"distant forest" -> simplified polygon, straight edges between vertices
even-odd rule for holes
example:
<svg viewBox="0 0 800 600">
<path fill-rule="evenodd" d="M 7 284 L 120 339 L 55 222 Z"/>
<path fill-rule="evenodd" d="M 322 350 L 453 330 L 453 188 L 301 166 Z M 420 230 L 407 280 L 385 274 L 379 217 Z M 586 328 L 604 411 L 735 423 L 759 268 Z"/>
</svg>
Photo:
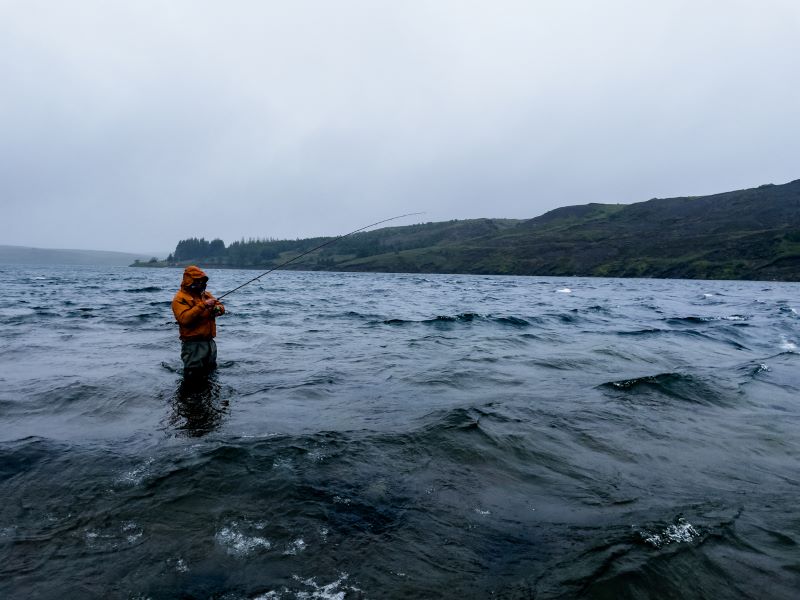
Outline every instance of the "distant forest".
<svg viewBox="0 0 800 600">
<path fill-rule="evenodd" d="M 706 196 L 658 199 L 628 205 L 612 204 L 589 204 L 559 208 L 532 219 L 487 219 L 457 220 L 378 229 L 346 237 L 293 263 L 289 268 L 308 270 L 439 273 L 727 279 L 800 280 L 800 180 L 792 182 Z M 262 239 L 243 239 L 227 245 L 220 239 L 193 238 L 181 240 L 167 260 L 136 264 L 140 266 L 180 266 L 195 263 L 201 266 L 270 269 L 332 238 L 320 237 L 294 240 Z"/>
<path fill-rule="evenodd" d="M 348 262 L 388 253 L 396 256 L 405 251 L 435 247 L 447 242 L 470 239 L 491 233 L 519 222 L 514 220 L 490 219 L 473 220 L 433 223 L 387 228 L 356 234 L 343 238 L 297 263 L 296 269 L 327 269 Z M 195 261 L 211 266 L 254 268 L 269 268 L 333 239 L 331 236 L 290 240 L 269 238 L 240 240 L 227 245 L 220 239 L 191 238 L 179 241 L 174 252 L 167 257 L 166 263 L 178 265 Z"/>
</svg>

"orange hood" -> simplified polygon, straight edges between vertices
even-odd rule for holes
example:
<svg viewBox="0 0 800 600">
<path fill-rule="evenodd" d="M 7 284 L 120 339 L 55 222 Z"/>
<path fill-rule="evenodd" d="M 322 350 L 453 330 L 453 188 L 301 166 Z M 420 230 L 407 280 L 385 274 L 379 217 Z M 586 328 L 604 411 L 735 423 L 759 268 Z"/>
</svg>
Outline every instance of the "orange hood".
<svg viewBox="0 0 800 600">
<path fill-rule="evenodd" d="M 208 281 L 208 277 L 203 270 L 196 266 L 191 265 L 186 267 L 183 276 L 181 286 L 183 289 L 188 291 L 188 287 L 193 283 L 198 280 L 206 282 Z"/>
</svg>

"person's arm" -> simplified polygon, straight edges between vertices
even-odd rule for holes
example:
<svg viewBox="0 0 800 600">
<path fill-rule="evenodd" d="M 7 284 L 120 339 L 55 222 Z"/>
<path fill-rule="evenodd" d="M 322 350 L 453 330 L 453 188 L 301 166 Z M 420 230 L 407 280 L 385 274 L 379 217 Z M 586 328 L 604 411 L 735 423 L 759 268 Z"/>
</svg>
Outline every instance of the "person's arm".
<svg viewBox="0 0 800 600">
<path fill-rule="evenodd" d="M 192 306 L 182 299 L 177 299 L 173 301 L 172 308 L 176 319 L 180 325 L 187 326 L 191 324 L 203 315 L 207 310 L 207 306 L 203 303 Z"/>
</svg>

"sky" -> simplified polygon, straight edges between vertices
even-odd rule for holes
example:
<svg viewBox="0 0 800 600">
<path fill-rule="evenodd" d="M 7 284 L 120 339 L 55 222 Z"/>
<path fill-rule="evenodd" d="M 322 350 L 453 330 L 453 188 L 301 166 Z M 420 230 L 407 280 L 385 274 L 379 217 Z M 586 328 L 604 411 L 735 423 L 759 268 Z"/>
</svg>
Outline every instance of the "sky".
<svg viewBox="0 0 800 600">
<path fill-rule="evenodd" d="M 0 0 L 0 244 L 165 253 L 186 237 L 222 238 L 225 242 L 254 237 L 290 238 L 340 234 L 397 214 L 420 211 L 426 214 L 395 224 L 484 217 L 531 218 L 557 207 L 591 202 L 630 203 L 660 197 L 707 194 L 800 179 L 800 3 L 796 0 L 489 0 L 239 1 L 167 0 Z"/>
</svg>

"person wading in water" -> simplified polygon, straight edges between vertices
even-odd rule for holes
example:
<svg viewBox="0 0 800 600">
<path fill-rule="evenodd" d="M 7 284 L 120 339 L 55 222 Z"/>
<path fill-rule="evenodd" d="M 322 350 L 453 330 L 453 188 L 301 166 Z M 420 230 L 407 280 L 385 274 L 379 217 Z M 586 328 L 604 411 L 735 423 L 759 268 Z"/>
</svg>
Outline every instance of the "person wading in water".
<svg viewBox="0 0 800 600">
<path fill-rule="evenodd" d="M 191 376 L 205 374 L 213 370 L 216 366 L 217 349 L 214 339 L 216 332 L 215 318 L 225 312 L 224 305 L 206 291 L 208 276 L 197 266 L 187 266 L 184 272 L 181 285 L 172 302 L 172 309 L 179 326 L 179 332 L 182 343 L 181 356 L 184 366 L 184 376 Z"/>
</svg>

